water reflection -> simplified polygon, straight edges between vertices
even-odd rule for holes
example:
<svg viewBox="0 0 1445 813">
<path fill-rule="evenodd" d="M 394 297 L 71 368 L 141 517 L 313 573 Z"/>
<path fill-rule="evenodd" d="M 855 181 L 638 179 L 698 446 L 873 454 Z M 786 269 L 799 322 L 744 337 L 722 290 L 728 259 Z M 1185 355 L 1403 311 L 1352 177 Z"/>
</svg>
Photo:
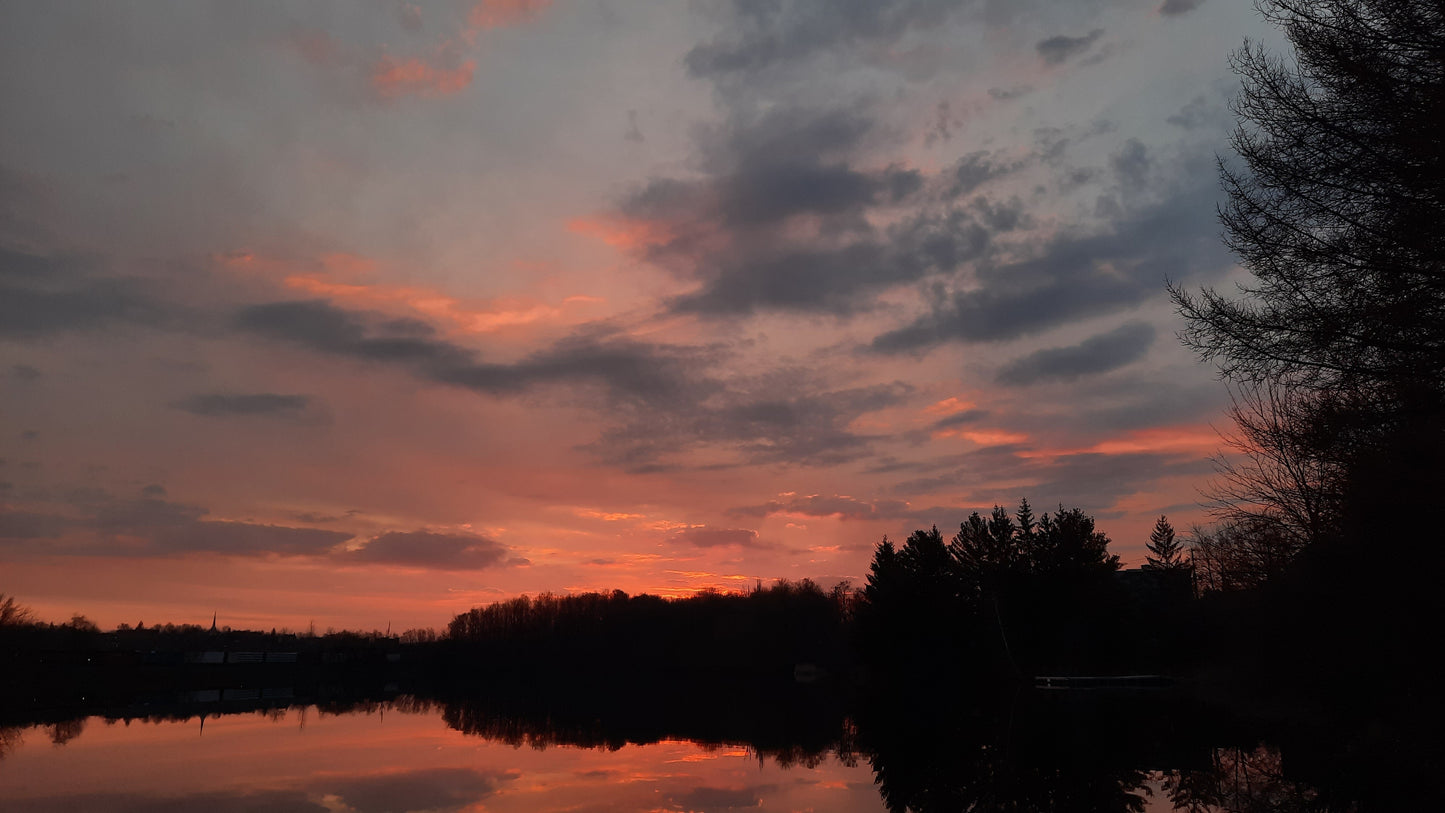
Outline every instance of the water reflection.
<svg viewBox="0 0 1445 813">
<path fill-rule="evenodd" d="M 659 810 L 1022 811 L 1089 810 L 1127 813 L 1386 810 L 1409 797 L 1410 785 L 1388 782 L 1381 771 L 1409 758 L 1396 748 L 1363 752 L 1350 736 L 1320 737 L 1317 731 L 1274 731 L 1248 720 L 1170 693 L 1026 692 L 985 702 L 918 703 L 919 692 L 852 700 L 848 705 L 815 690 L 763 700 L 744 692 L 701 698 L 693 686 L 600 697 L 514 691 L 455 696 L 351 693 L 333 687 L 265 699 L 259 695 L 227 700 L 194 693 L 145 697 L 75 717 L 70 710 L 5 709 L 0 728 L 0 796 L 7 811 L 260 810 L 373 813 L 420 810 Z"/>
<path fill-rule="evenodd" d="M 404 698 L 345 710 L 299 707 L 207 716 L 202 734 L 199 716 L 186 721 L 90 718 L 83 735 L 59 746 L 49 744 L 49 727 L 12 728 L 23 740 L 0 766 L 0 795 L 5 810 L 32 813 L 81 810 L 114 813 L 137 811 L 305 811 L 309 813 L 381 813 L 385 811 L 597 811 L 673 810 L 720 811 L 744 809 L 874 811 L 881 809 L 867 767 L 823 756 L 809 766 L 784 767 L 744 745 L 703 744 L 674 740 L 611 748 L 556 747 L 537 738 L 524 747 L 459 731 L 443 723 L 443 706 Z"/>
</svg>

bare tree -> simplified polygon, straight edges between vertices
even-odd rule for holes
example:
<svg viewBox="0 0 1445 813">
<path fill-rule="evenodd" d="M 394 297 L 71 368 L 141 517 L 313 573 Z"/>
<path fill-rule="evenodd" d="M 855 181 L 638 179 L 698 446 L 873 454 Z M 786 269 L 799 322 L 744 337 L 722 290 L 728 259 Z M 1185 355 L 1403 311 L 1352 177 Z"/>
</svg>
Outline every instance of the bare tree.
<svg viewBox="0 0 1445 813">
<path fill-rule="evenodd" d="M 1233 520 L 1252 513 L 1307 541 L 1317 540 L 1341 499 L 1353 461 L 1402 432 L 1419 432 L 1422 425 L 1438 436 L 1445 411 L 1445 228 L 1445 145 L 1438 123 L 1445 118 L 1445 7 L 1439 0 L 1259 0 L 1265 18 L 1285 31 L 1294 59 L 1276 56 L 1249 42 L 1232 59 L 1243 86 L 1233 106 L 1240 122 L 1231 142 L 1244 167 L 1220 160 L 1220 175 L 1229 200 L 1220 213 L 1227 243 L 1253 277 L 1231 297 L 1207 288 L 1194 294 L 1174 285 L 1170 291 L 1187 325 L 1181 338 L 1236 386 L 1237 467 L 1227 468 L 1219 497 Z"/>
<path fill-rule="evenodd" d="M 34 623 L 35 617 L 32 611 L 27 607 L 16 602 L 14 597 L 0 594 L 0 628 L 11 626 L 21 626 Z"/>
</svg>

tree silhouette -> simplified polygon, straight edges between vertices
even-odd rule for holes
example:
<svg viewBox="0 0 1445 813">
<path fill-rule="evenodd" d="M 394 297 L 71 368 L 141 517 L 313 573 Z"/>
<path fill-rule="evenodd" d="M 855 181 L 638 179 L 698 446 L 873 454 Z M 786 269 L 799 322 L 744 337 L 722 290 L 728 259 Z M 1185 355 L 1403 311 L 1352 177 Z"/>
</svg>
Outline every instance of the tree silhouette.
<svg viewBox="0 0 1445 813">
<path fill-rule="evenodd" d="M 1161 515 L 1151 533 L 1146 547 L 1150 553 L 1146 558 L 1145 570 L 1164 570 L 1169 571 L 1187 568 L 1183 553 L 1183 544 L 1176 539 L 1176 532 L 1165 515 Z"/>
<path fill-rule="evenodd" d="M 1330 512 L 1340 503 L 1350 467 L 1394 432 L 1427 430 L 1439 436 L 1445 400 L 1445 233 L 1445 151 L 1438 130 L 1445 108 L 1445 7 L 1433 0 L 1260 0 L 1266 19 L 1284 31 L 1293 49 L 1291 61 L 1248 42 L 1232 60 L 1243 85 L 1233 105 L 1240 122 L 1231 144 L 1246 166 L 1219 166 L 1228 201 L 1220 213 L 1227 243 L 1253 277 L 1234 299 L 1209 289 L 1193 294 L 1172 286 L 1175 303 L 1188 322 L 1183 339 L 1236 385 L 1242 404 L 1234 411 L 1244 464 L 1225 466 L 1224 504 L 1236 518 L 1253 513 L 1313 542 L 1334 524 Z"/>
<path fill-rule="evenodd" d="M 27 607 L 16 602 L 13 596 L 0 594 L 0 627 L 21 626 L 35 622 L 34 613 Z"/>
</svg>

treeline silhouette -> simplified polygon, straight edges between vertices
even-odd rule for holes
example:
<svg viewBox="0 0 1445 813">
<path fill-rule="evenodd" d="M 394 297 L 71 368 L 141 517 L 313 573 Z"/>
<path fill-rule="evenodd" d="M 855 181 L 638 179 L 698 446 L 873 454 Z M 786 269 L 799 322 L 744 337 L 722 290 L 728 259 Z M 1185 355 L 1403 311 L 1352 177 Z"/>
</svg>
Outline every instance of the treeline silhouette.
<svg viewBox="0 0 1445 813">
<path fill-rule="evenodd" d="M 515 672 L 545 676 L 556 670 L 594 675 L 679 674 L 794 680 L 830 677 L 864 682 L 933 675 L 991 680 L 1024 678 L 1039 674 L 1098 674 L 1166 670 L 1180 663 L 1178 632 L 1191 603 L 1189 570 L 1174 546 L 1165 562 L 1143 571 L 1119 572 L 1119 558 L 1108 551 L 1109 539 L 1080 508 L 1035 517 L 1026 499 L 1014 516 L 998 507 L 987 520 L 974 512 L 948 541 L 937 528 L 915 531 L 899 548 L 886 538 L 878 545 L 864 589 L 841 583 L 826 590 L 809 580 L 786 581 L 731 595 L 708 590 L 680 600 L 617 591 L 515 598 L 458 614 L 448 626 L 446 648 L 451 657 L 486 665 L 486 673 Z"/>
<path fill-rule="evenodd" d="M 1106 674 L 1165 670 L 1179 663 L 1177 631 L 1191 594 L 1188 568 L 1176 560 L 1139 572 L 1121 574 L 1119 558 L 1108 551 L 1109 538 L 1095 527 L 1094 519 L 1075 507 L 1036 517 L 1026 498 L 1013 516 L 996 506 L 987 520 L 975 511 L 947 541 L 937 527 L 913 532 L 899 548 L 886 538 L 878 545 L 856 614 L 859 655 L 872 669 L 891 675 L 940 671 L 952 677 L 962 670 L 976 677 L 1024 677 L 1042 674 Z"/>
<path fill-rule="evenodd" d="M 801 668 L 809 675 L 850 670 L 854 659 L 850 624 L 858 597 L 845 583 L 826 591 L 806 578 L 796 582 L 783 581 L 735 595 L 706 590 L 688 598 L 668 599 L 646 594 L 632 596 L 620 591 L 515 598 L 458 614 L 448 625 L 445 645 L 451 657 L 485 665 L 489 674 L 512 672 L 534 677 L 583 672 L 592 676 L 677 673 L 793 681 Z"/>
</svg>

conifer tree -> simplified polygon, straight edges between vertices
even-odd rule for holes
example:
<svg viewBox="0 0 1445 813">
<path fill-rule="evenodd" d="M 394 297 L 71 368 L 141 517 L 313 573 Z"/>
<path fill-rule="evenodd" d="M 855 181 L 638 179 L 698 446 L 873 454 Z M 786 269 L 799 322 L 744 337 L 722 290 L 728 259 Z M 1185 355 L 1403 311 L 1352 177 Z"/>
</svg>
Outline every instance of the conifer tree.
<svg viewBox="0 0 1445 813">
<path fill-rule="evenodd" d="M 1160 515 L 1146 545 L 1149 552 L 1143 570 L 1176 570 L 1186 566 L 1183 554 L 1182 544 L 1177 540 L 1175 531 L 1165 515 Z"/>
</svg>

